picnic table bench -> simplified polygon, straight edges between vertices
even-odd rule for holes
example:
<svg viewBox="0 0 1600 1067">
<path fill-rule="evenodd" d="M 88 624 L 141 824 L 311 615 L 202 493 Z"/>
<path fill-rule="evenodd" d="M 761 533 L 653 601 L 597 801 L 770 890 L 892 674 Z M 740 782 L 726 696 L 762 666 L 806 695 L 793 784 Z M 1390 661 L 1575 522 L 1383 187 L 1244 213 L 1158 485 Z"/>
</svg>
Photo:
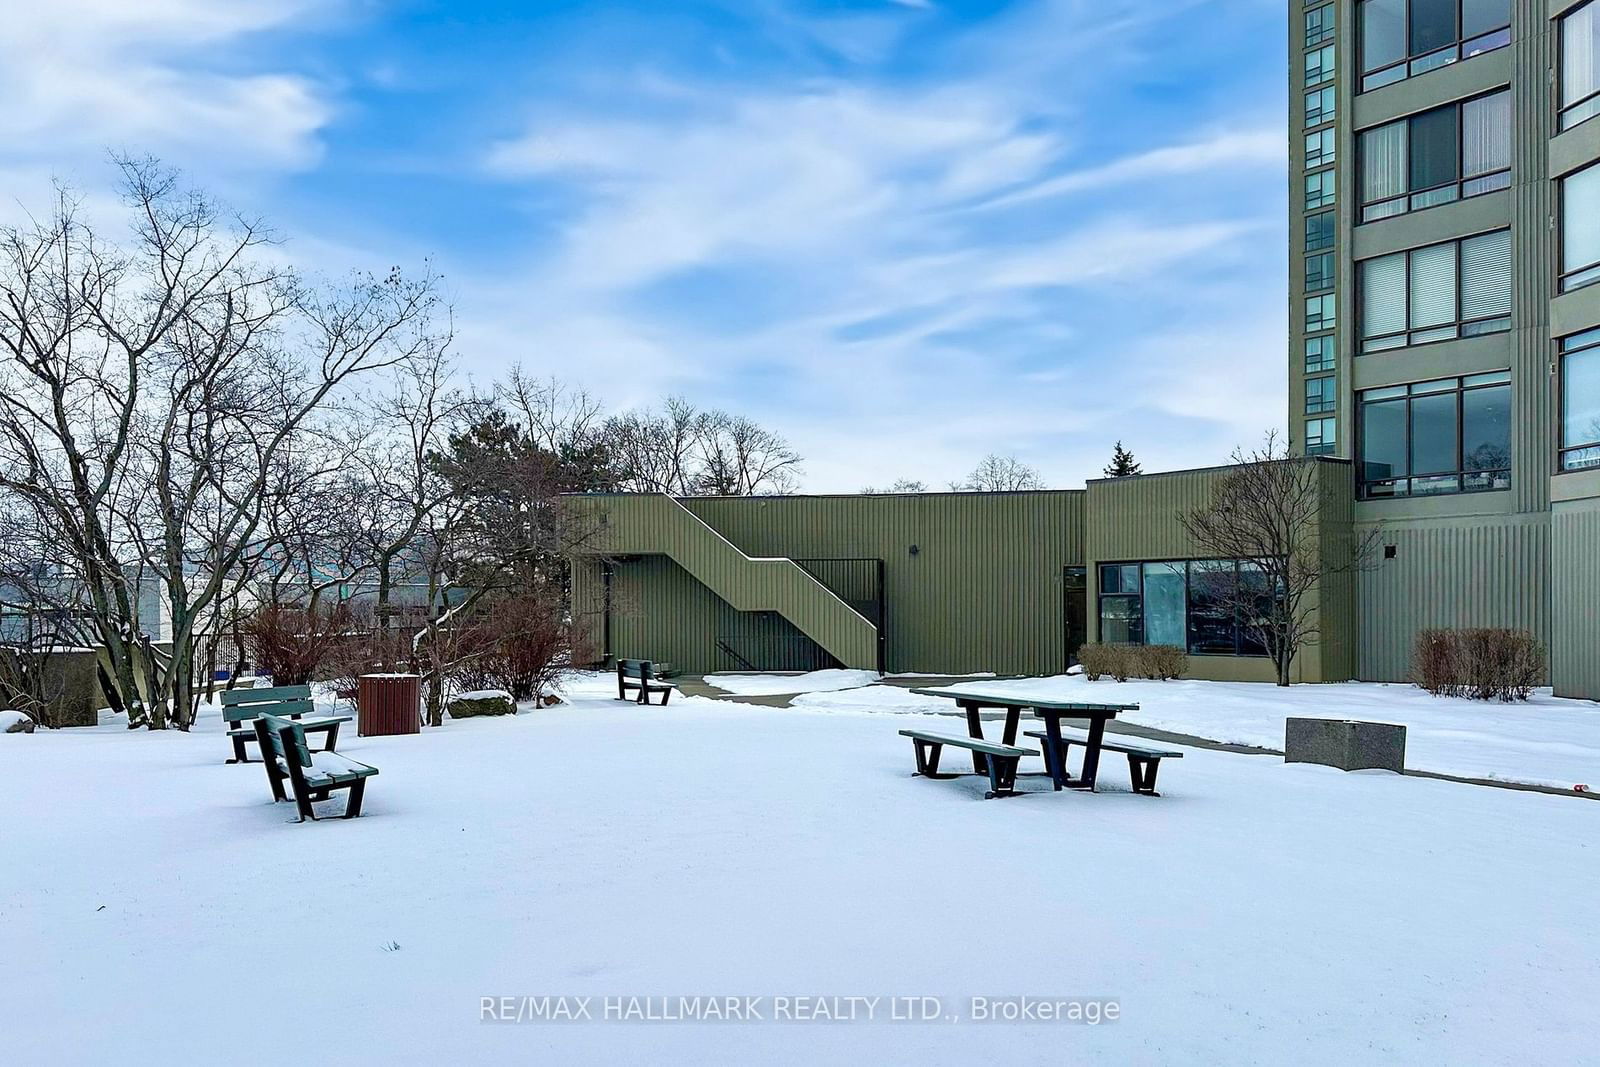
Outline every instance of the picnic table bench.
<svg viewBox="0 0 1600 1067">
<path fill-rule="evenodd" d="M 335 749 L 340 724 L 353 720 L 351 716 L 325 716 L 303 719 L 302 715 L 315 715 L 315 706 L 309 685 L 225 689 L 221 694 L 222 714 L 229 727 L 227 734 L 232 743 L 234 756 L 228 763 L 250 762 L 244 745 L 259 738 L 251 720 L 268 714 L 297 721 L 306 734 L 326 734 L 322 751 L 331 752 Z"/>
<path fill-rule="evenodd" d="M 661 694 L 661 705 L 665 707 L 676 688 L 673 684 L 661 681 L 654 669 L 651 661 L 626 659 L 618 659 L 616 667 L 619 701 L 632 699 L 639 704 L 648 704 L 650 695 L 656 693 Z M 631 698 L 627 695 L 630 690 L 638 690 L 638 698 Z"/>
<path fill-rule="evenodd" d="M 316 820 L 312 802 L 327 800 L 333 791 L 349 790 L 343 818 L 350 819 L 360 815 L 367 778 L 378 775 L 377 769 L 326 749 L 314 753 L 306 746 L 304 725 L 269 713 L 254 720 L 253 728 L 256 732 L 274 801 L 280 802 L 286 799 L 283 783 L 288 780 L 299 814 L 299 821 Z"/>
<path fill-rule="evenodd" d="M 986 708 L 1005 711 L 1002 742 L 1013 747 L 1017 738 L 1021 714 L 1025 709 L 1044 721 L 1047 733 L 1045 758 L 1056 790 L 1066 787 L 1094 790 L 1106 723 L 1122 712 L 1138 710 L 1138 704 L 1097 704 L 1049 699 L 975 688 L 951 689 L 918 688 L 910 691 L 914 694 L 953 700 L 965 713 L 970 738 L 983 740 L 980 712 Z M 1065 758 L 1052 759 L 1050 752 L 1059 750 L 1062 718 L 1085 719 L 1089 722 L 1088 734 L 1084 741 L 1085 753 L 1081 775 L 1075 779 L 1065 776 Z M 978 774 L 988 774 L 987 756 L 980 749 L 973 749 L 974 772 Z"/>
<path fill-rule="evenodd" d="M 1132 741 L 1101 741 L 1100 750 L 1125 754 L 1128 758 L 1132 790 L 1136 793 L 1151 796 L 1160 796 L 1154 789 L 1161 758 L 1182 758 L 1183 753 L 1177 750 L 1157 748 Z M 1041 742 L 1041 749 L 1057 791 L 1070 781 L 1067 774 L 1066 759 L 1072 745 L 1089 746 L 1089 736 L 1072 731 L 1062 731 L 1058 740 L 1058 755 L 1052 756 L 1049 734 L 1045 731 L 1027 731 L 1026 736 L 1037 739 Z"/>
<path fill-rule="evenodd" d="M 948 745 L 969 750 L 985 757 L 985 770 L 992 786 L 984 799 L 1014 795 L 1014 786 L 1020 757 L 1030 754 L 1028 750 L 1009 744 L 1000 744 L 982 739 L 917 730 L 903 729 L 898 733 L 913 740 L 918 775 L 939 779 L 955 778 L 960 775 L 938 772 L 938 766 L 943 746 Z"/>
</svg>

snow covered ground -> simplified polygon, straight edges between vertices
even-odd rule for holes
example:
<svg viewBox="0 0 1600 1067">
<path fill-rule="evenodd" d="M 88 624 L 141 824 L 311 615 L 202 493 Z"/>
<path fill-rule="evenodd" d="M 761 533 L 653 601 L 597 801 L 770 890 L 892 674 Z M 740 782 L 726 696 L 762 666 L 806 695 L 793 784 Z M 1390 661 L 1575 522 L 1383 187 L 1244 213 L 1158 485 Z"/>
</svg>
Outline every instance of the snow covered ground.
<svg viewBox="0 0 1600 1067">
<path fill-rule="evenodd" d="M 282 1062 L 308 1050 L 327 1062 L 457 1063 L 1008 1062 L 1584 1062 L 1595 1050 L 1600 948 L 1593 889 L 1600 874 L 1600 803 L 1417 778 L 1341 771 L 1197 749 L 1162 770 L 1162 798 L 1132 796 L 1116 763 L 1102 777 L 1111 790 L 982 801 L 980 782 L 914 779 L 904 725 L 950 728 L 950 719 L 776 709 L 689 698 L 650 708 L 612 701 L 603 677 L 576 686 L 574 704 L 510 717 L 457 721 L 415 737 L 341 738 L 341 751 L 378 767 L 361 820 L 295 825 L 288 805 L 272 806 L 260 766 L 224 766 L 227 745 L 212 715 L 191 735 L 106 728 L 0 736 L 0 968 L 7 989 L 0 1063 Z M 481 1022 L 483 997 L 591 997 L 656 995 L 938 997 L 940 1015 L 966 1018 L 973 995 L 1111 998 L 1121 1018 L 1101 1025 L 881 1021 L 798 1023 Z M 271 1014 L 286 1045 L 266 1046 L 260 1018 Z"/>
<path fill-rule="evenodd" d="M 963 683 L 947 687 L 952 691 L 975 687 L 1015 694 L 1099 702 L 1139 703 L 1142 710 L 1127 721 L 1213 740 L 1282 750 L 1286 718 L 1291 716 L 1354 718 L 1407 725 L 1407 768 L 1469 777 L 1569 788 L 1583 784 L 1600 791 L 1600 703 L 1554 698 L 1546 688 L 1527 703 L 1511 705 L 1434 697 L 1411 685 L 1367 683 L 1292 686 L 1286 689 L 1264 684 L 1190 681 L 1117 683 L 1106 678 L 1092 683 L 1079 676 Z M 795 706 L 809 709 L 916 712 L 949 709 L 949 701 L 915 695 L 890 685 L 798 697 Z"/>
</svg>

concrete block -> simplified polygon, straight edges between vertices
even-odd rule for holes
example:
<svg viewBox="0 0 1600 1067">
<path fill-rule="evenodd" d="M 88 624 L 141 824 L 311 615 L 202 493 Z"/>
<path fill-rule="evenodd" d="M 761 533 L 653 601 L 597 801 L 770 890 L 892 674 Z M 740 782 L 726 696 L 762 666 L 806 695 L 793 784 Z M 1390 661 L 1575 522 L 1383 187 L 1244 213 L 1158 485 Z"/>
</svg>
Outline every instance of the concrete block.
<svg viewBox="0 0 1600 1067">
<path fill-rule="evenodd" d="M 1402 725 L 1352 720 L 1306 718 L 1287 718 L 1286 723 L 1285 762 L 1304 762 L 1336 767 L 1344 770 L 1379 769 L 1404 772 L 1406 728 Z"/>
</svg>

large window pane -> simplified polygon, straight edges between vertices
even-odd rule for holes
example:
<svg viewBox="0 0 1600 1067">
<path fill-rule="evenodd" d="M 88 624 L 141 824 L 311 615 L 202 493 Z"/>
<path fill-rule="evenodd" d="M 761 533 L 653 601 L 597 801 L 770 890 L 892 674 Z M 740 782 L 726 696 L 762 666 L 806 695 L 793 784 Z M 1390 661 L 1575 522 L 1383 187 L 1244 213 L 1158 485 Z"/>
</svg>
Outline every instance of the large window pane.
<svg viewBox="0 0 1600 1067">
<path fill-rule="evenodd" d="M 1457 15 L 1457 0 L 1410 0 L 1410 51 L 1412 55 L 1421 55 L 1454 43 L 1458 40 L 1456 19 Z"/>
<path fill-rule="evenodd" d="M 1106 596 L 1100 598 L 1100 641 L 1107 643 L 1142 643 L 1142 623 L 1139 598 L 1134 596 Z"/>
<path fill-rule="evenodd" d="M 1265 572 L 1256 564 L 1240 562 L 1238 577 L 1240 594 L 1239 599 L 1242 610 L 1239 622 L 1239 649 L 1242 654 L 1257 655 L 1267 655 L 1267 648 L 1261 639 L 1260 634 L 1270 616 L 1274 599 L 1272 592 L 1272 583 Z"/>
<path fill-rule="evenodd" d="M 1305 243 L 1307 252 L 1333 247 L 1335 241 L 1335 212 L 1324 212 L 1307 216 L 1305 222 L 1306 234 Z"/>
<path fill-rule="evenodd" d="M 1466 390 L 1462 396 L 1462 470 L 1467 471 L 1495 471 L 1510 468 L 1510 386 Z"/>
<path fill-rule="evenodd" d="M 1186 586 L 1185 567 L 1183 563 L 1146 563 L 1143 568 L 1144 586 L 1144 640 L 1146 644 L 1175 645 L 1183 648 L 1186 638 Z"/>
<path fill-rule="evenodd" d="M 1397 253 L 1361 262 L 1362 336 L 1368 338 L 1400 333 L 1406 331 L 1406 253 Z"/>
<path fill-rule="evenodd" d="M 1600 346 L 1566 355 L 1563 362 L 1562 379 L 1563 397 L 1562 447 L 1572 449 L 1600 444 Z M 1578 469 L 1600 464 L 1600 450 L 1593 447 L 1564 455 L 1562 464 L 1565 469 Z M 1600 345 L 1600 335 L 1594 339 Z"/>
<path fill-rule="evenodd" d="M 1511 140 L 1511 120 L 1510 91 L 1504 91 L 1465 102 L 1462 106 L 1462 175 L 1468 178 L 1510 168 Z"/>
<path fill-rule="evenodd" d="M 1461 37 L 1469 40 L 1505 26 L 1510 26 L 1510 0 L 1461 0 Z"/>
<path fill-rule="evenodd" d="M 1409 324 L 1412 329 L 1421 329 L 1456 321 L 1456 247 L 1453 243 L 1422 248 L 1410 253 L 1410 299 Z"/>
<path fill-rule="evenodd" d="M 1123 593 L 1136 594 L 1140 591 L 1139 578 L 1139 566 L 1134 564 L 1101 565 L 1100 572 L 1100 593 L 1105 594 Z"/>
<path fill-rule="evenodd" d="M 1409 121 L 1409 187 L 1414 193 L 1458 180 L 1459 131 L 1457 108 L 1451 106 L 1413 116 Z"/>
<path fill-rule="evenodd" d="M 1511 235 L 1508 229 L 1462 241 L 1461 262 L 1462 319 L 1469 320 L 1509 315 L 1511 310 L 1512 272 Z"/>
<path fill-rule="evenodd" d="M 1366 404 L 1362 408 L 1361 447 L 1364 481 L 1378 481 L 1406 477 L 1408 473 L 1407 448 L 1407 403 L 1402 399 Z"/>
<path fill-rule="evenodd" d="M 1363 71 L 1372 71 L 1398 62 L 1406 58 L 1406 33 L 1405 0 L 1366 0 L 1361 5 L 1362 65 Z"/>
<path fill-rule="evenodd" d="M 1469 40 L 1492 30 L 1508 26 L 1511 20 L 1511 0 L 1463 0 L 1461 11 L 1462 24 L 1461 33 L 1462 38 Z"/>
<path fill-rule="evenodd" d="M 1570 109 L 1600 91 L 1600 2 L 1592 2 L 1564 16 L 1561 25 L 1561 106 Z M 1590 117 L 1591 113 L 1564 116 L 1563 127 L 1575 124 L 1575 120 Z"/>
<path fill-rule="evenodd" d="M 1407 156 L 1408 122 L 1399 121 L 1365 131 L 1361 136 L 1362 203 L 1373 203 L 1403 195 L 1407 190 Z"/>
<path fill-rule="evenodd" d="M 1234 584 L 1236 579 L 1235 566 L 1231 561 L 1197 561 L 1190 564 L 1189 650 L 1196 653 L 1234 653 L 1237 647 L 1235 617 L 1233 606 Z"/>
<path fill-rule="evenodd" d="M 1412 474 L 1422 475 L 1454 472 L 1458 470 L 1457 459 L 1458 432 L 1457 419 L 1457 393 L 1449 392 L 1426 396 L 1414 397 L 1411 403 Z"/>
<path fill-rule="evenodd" d="M 1600 263 L 1600 164 L 1567 177 L 1562 183 L 1562 253 L 1563 273 L 1569 275 Z M 1579 285 L 1599 278 L 1584 277 L 1570 281 Z"/>
</svg>

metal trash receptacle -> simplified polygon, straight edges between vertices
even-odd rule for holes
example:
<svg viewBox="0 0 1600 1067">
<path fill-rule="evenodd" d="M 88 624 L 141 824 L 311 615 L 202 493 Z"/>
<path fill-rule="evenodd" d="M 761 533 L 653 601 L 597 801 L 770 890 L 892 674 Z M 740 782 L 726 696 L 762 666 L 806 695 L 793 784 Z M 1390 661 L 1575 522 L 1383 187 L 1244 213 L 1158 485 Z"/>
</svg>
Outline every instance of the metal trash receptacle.
<svg viewBox="0 0 1600 1067">
<path fill-rule="evenodd" d="M 361 676 L 358 681 L 358 735 L 363 737 L 419 733 L 421 728 L 421 677 L 414 674 L 371 674 Z"/>
</svg>

